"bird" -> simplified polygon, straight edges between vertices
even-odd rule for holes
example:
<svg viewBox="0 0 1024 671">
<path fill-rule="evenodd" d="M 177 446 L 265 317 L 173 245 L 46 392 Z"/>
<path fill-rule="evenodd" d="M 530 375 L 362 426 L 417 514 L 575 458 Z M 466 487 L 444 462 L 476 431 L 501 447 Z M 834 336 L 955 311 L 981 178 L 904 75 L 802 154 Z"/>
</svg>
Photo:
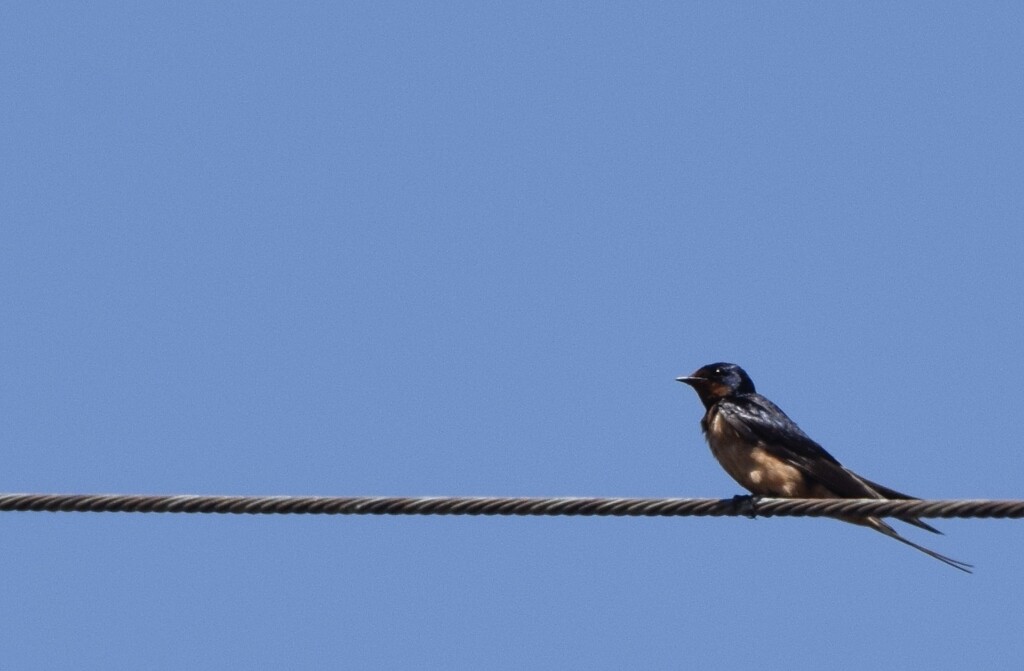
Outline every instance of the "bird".
<svg viewBox="0 0 1024 671">
<path fill-rule="evenodd" d="M 750 376 L 739 365 L 720 362 L 703 366 L 691 374 L 675 379 L 694 388 L 705 409 L 700 425 L 713 455 L 730 476 L 755 496 L 790 498 L 852 498 L 916 500 L 916 498 L 871 481 L 846 468 L 824 448 L 812 439 L 772 401 L 757 392 Z M 972 573 L 973 565 L 943 555 L 907 539 L 879 517 L 852 518 L 839 518 L 854 524 L 866 526 L 966 573 Z M 895 519 L 937 534 L 941 532 L 918 518 L 904 515 Z"/>
</svg>

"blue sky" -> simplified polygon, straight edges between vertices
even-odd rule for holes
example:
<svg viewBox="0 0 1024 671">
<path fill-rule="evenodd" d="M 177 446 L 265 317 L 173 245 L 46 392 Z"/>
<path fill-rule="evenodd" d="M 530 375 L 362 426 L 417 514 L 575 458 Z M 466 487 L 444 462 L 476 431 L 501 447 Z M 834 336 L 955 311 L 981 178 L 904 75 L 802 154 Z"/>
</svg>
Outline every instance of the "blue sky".
<svg viewBox="0 0 1024 671">
<path fill-rule="evenodd" d="M 741 490 L 715 464 L 700 436 L 698 398 L 673 379 L 713 360 L 735 361 L 810 434 L 852 469 L 895 488 L 931 498 L 1021 498 L 1019 417 L 1024 233 L 1024 11 L 1018 3 L 92 3 L 20 3 L 0 7 L 0 331 L 0 491 L 354 495 L 526 495 L 730 497 Z M 908 536 L 978 566 L 968 577 L 865 529 L 814 519 L 276 518 L 2 513 L 0 666 L 13 669 L 486 668 L 1015 668 L 1024 652 L 1021 523 L 959 519 L 940 523 L 946 537 Z"/>
</svg>

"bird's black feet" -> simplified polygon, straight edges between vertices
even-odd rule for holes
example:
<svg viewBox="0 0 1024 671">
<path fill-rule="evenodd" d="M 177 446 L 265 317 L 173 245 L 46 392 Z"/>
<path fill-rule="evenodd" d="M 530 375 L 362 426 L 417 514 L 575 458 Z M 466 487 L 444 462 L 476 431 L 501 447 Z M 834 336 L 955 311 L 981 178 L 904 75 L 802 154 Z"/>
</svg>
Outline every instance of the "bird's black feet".
<svg viewBox="0 0 1024 671">
<path fill-rule="evenodd" d="M 761 497 L 753 495 L 735 495 L 732 500 L 734 512 L 738 515 L 742 515 L 752 519 L 757 518 L 757 505 Z"/>
</svg>

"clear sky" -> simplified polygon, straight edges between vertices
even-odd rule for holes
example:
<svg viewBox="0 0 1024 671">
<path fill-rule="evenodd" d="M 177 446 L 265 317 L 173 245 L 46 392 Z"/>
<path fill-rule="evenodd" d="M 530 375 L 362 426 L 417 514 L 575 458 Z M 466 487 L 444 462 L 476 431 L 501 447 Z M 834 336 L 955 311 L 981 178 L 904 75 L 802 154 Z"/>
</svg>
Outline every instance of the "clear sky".
<svg viewBox="0 0 1024 671">
<path fill-rule="evenodd" d="M 1 491 L 333 495 L 528 495 L 729 497 L 741 491 L 715 464 L 699 432 L 700 402 L 673 378 L 717 359 L 741 363 L 762 390 L 849 467 L 890 486 L 927 498 L 1024 498 L 1020 400 L 1024 303 L 1024 8 L 1016 2 L 483 3 L 182 2 L 7 3 L 0 7 L 0 407 Z M 942 538 L 908 528 L 908 536 L 978 567 L 969 577 L 864 528 L 816 519 L 368 518 L 0 513 L 0 669 L 233 669 L 1018 668 L 1024 652 L 1024 522 L 944 520 Z"/>
</svg>

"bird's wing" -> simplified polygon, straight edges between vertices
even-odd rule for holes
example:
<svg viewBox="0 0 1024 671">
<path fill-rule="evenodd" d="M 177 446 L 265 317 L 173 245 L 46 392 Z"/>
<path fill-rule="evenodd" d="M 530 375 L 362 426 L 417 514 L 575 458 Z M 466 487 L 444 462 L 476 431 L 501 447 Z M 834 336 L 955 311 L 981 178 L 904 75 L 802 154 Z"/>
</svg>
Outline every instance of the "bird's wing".
<svg viewBox="0 0 1024 671">
<path fill-rule="evenodd" d="M 796 467 L 810 479 L 822 485 L 840 498 L 865 498 L 910 499 L 915 498 L 861 477 L 843 466 L 824 448 L 808 436 L 784 412 L 768 399 L 758 394 L 749 394 L 732 401 L 719 402 L 719 412 L 732 428 L 751 443 L 755 442 L 775 456 Z M 942 534 L 939 530 L 915 517 L 897 517 L 902 521 L 933 533 Z"/>
<path fill-rule="evenodd" d="M 840 498 L 882 498 L 881 494 L 867 482 L 841 465 L 830 453 L 804 433 L 785 413 L 766 398 L 758 394 L 750 394 L 737 398 L 718 402 L 718 412 L 731 428 L 752 444 L 756 443 L 774 456 L 797 468 L 810 480 L 820 484 Z"/>
<path fill-rule="evenodd" d="M 907 500 L 919 500 L 918 497 L 907 495 L 895 490 L 863 478 L 861 478 L 864 482 L 886 499 Z M 938 529 L 922 521 L 918 518 L 910 517 L 899 517 L 900 520 L 936 534 L 943 534 Z"/>
</svg>

